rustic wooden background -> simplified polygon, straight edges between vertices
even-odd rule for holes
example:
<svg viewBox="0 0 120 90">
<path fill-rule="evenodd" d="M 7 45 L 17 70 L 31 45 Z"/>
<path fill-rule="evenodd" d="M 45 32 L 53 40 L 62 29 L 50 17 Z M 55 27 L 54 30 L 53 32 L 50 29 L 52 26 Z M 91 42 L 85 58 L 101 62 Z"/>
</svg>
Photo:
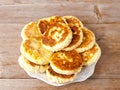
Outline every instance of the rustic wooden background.
<svg viewBox="0 0 120 90">
<path fill-rule="evenodd" d="M 53 90 L 74 90 L 72 89 L 79 90 L 120 90 L 120 0 L 0 0 L 0 90 L 46 90 L 44 89 Z M 96 39 L 100 46 L 102 50 L 102 55 L 98 63 L 97 63 L 94 75 L 92 76 L 87 80 L 83 82 L 77 83 L 72 84 L 60 87 L 56 87 L 49 85 L 42 81 L 29 77 L 24 71 L 24 70 L 19 67 L 17 59 L 20 54 L 19 48 L 22 40 L 20 36 L 21 29 L 22 29 L 25 24 L 31 21 L 35 21 L 41 18 L 51 16 L 53 15 L 73 15 L 77 17 L 83 22 L 85 26 L 91 29 L 95 34 L 97 39 Z"/>
</svg>

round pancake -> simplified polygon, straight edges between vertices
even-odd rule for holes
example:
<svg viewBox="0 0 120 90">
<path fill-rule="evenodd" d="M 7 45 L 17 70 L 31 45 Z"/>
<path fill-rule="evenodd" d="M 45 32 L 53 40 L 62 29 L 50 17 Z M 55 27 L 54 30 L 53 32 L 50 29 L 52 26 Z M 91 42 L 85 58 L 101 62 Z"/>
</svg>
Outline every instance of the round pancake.
<svg viewBox="0 0 120 90">
<path fill-rule="evenodd" d="M 57 73 L 54 71 L 53 70 L 50 66 L 48 70 L 46 70 L 46 76 L 52 81 L 58 83 L 64 83 L 73 81 L 73 80 L 76 75 L 74 74 L 69 75 L 61 74 Z"/>
<path fill-rule="evenodd" d="M 46 71 L 49 67 L 49 65 L 42 65 L 36 64 L 31 62 L 23 56 L 20 56 L 18 61 L 21 67 L 26 71 L 28 71 L 32 73 L 42 73 Z"/>
<path fill-rule="evenodd" d="M 23 56 L 24 55 L 27 59 L 36 64 L 39 64 L 44 65 L 49 63 L 50 62 L 50 58 L 52 54 L 52 52 L 47 50 L 44 48 L 43 47 L 41 44 L 41 40 L 31 39 L 30 40 L 26 40 L 22 42 L 20 50 Z"/>
<path fill-rule="evenodd" d="M 43 47 L 51 51 L 57 51 L 61 50 L 69 45 L 72 39 L 72 32 L 70 28 L 62 18 L 57 16 L 53 16 L 55 17 L 46 18 L 46 20 L 43 20 L 42 23 L 47 23 L 43 25 L 46 25 L 46 27 L 44 30 L 41 26 L 40 28 L 43 33 L 42 41 Z M 39 25 L 40 27 L 40 24 Z"/>
<path fill-rule="evenodd" d="M 90 49 L 91 48 L 92 48 L 95 43 L 95 36 L 93 32 L 88 29 L 84 27 L 83 29 L 82 27 L 83 33 L 83 41 L 75 50 L 79 53 L 83 52 Z"/>
<path fill-rule="evenodd" d="M 81 23 L 80 20 L 73 16 L 64 16 L 63 18 L 65 19 L 71 29 L 73 33 L 73 38 L 70 44 L 63 50 L 68 51 L 69 51 L 74 49 L 79 46 L 82 42 L 83 37 L 83 33 L 81 27 L 83 27 L 82 21 Z"/>
<path fill-rule="evenodd" d="M 81 53 L 83 60 L 83 66 L 88 66 L 92 64 L 97 61 L 100 57 L 101 55 L 101 50 L 97 43 L 95 44 L 94 45 L 91 49 L 86 51 L 82 53 Z"/>
<path fill-rule="evenodd" d="M 31 22 L 24 26 L 23 30 L 22 28 L 21 36 L 23 40 L 24 40 L 28 39 L 33 38 L 41 37 L 41 32 L 39 30 L 37 26 L 37 23 L 35 22 Z"/>
<path fill-rule="evenodd" d="M 56 52 L 51 56 L 50 60 L 50 64 L 53 70 L 58 73 L 63 74 L 69 75 L 72 74 L 79 72 L 80 72 L 82 64 L 82 59 L 81 55 L 74 50 L 70 51 L 62 51 Z"/>
</svg>

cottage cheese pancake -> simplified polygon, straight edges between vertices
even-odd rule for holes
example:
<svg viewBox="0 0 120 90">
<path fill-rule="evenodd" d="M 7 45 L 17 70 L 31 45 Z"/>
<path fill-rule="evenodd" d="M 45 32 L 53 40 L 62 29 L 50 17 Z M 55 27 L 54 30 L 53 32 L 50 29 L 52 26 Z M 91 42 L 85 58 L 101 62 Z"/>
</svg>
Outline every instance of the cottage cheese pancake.
<svg viewBox="0 0 120 90">
<path fill-rule="evenodd" d="M 41 37 L 41 32 L 39 30 L 37 26 L 37 23 L 35 22 L 31 22 L 24 26 L 23 30 L 22 28 L 21 36 L 23 40 L 24 40 L 28 39 L 33 38 Z"/>
<path fill-rule="evenodd" d="M 20 50 L 21 50 L 22 55 L 24 55 L 27 59 L 36 64 L 39 64 L 44 65 L 49 63 L 51 55 L 52 55 L 52 52 L 47 50 L 46 49 L 42 47 L 40 40 L 32 39 L 30 40 L 26 40 L 22 42 Z"/>
<path fill-rule="evenodd" d="M 75 76 L 75 74 L 68 75 L 56 73 L 50 66 L 49 68 L 46 72 L 47 77 L 52 81 L 58 83 L 64 83 L 73 81 L 73 80 Z"/>
<path fill-rule="evenodd" d="M 83 41 L 75 50 L 79 53 L 83 52 L 90 49 L 91 48 L 92 48 L 95 43 L 95 37 L 93 32 L 88 29 L 84 27 L 83 29 L 82 27 L 83 33 L 83 37 L 84 35 L 83 40 Z"/>
<path fill-rule="evenodd" d="M 50 60 L 50 64 L 53 70 L 58 73 L 63 74 L 69 75 L 72 74 L 79 72 L 81 70 L 82 60 L 81 55 L 74 50 L 70 51 L 62 51 L 56 52 L 51 56 Z"/>
<path fill-rule="evenodd" d="M 101 50 L 99 46 L 96 44 L 98 43 L 94 44 L 94 45 L 91 49 L 86 51 L 82 53 L 81 53 L 83 60 L 83 64 L 84 66 L 88 66 L 92 64 L 98 60 L 100 58 L 101 54 Z"/>
<path fill-rule="evenodd" d="M 23 56 L 20 56 L 18 61 L 20 65 L 23 69 L 32 73 L 42 73 L 46 71 L 49 67 L 49 65 L 42 65 L 36 64 L 32 62 L 29 62 L 31 61 L 27 59 Z"/>
<path fill-rule="evenodd" d="M 72 39 L 72 32 L 70 28 L 62 18 L 57 16 L 53 16 L 55 17 L 46 18 L 45 21 L 43 18 L 39 23 L 39 27 L 41 31 L 43 34 L 42 41 L 43 47 L 51 51 L 57 51 L 61 50 L 70 44 L 70 43 Z M 42 21 L 42 26 L 41 24 Z"/>
<path fill-rule="evenodd" d="M 83 25 L 80 21 L 80 20 L 73 16 L 64 16 L 63 18 L 65 19 L 71 29 L 73 33 L 73 38 L 70 44 L 63 50 L 68 51 L 69 51 L 74 49 L 79 46 L 82 42 L 83 36 L 82 29 L 80 29 L 84 26 Z"/>
</svg>

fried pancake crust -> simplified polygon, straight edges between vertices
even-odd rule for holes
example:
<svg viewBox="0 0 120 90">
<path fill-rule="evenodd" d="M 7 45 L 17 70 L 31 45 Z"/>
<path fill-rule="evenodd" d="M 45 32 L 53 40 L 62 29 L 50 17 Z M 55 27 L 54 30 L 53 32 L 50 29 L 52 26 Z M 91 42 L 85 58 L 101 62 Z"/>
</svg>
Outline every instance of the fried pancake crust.
<svg viewBox="0 0 120 90">
<path fill-rule="evenodd" d="M 78 54 L 80 53 L 78 53 L 74 50 L 70 51 L 62 51 L 56 52 L 51 56 L 50 60 L 50 64 L 53 70 L 58 73 L 63 74 L 69 75 L 80 71 L 81 70 L 82 60 L 81 55 Z"/>
</svg>

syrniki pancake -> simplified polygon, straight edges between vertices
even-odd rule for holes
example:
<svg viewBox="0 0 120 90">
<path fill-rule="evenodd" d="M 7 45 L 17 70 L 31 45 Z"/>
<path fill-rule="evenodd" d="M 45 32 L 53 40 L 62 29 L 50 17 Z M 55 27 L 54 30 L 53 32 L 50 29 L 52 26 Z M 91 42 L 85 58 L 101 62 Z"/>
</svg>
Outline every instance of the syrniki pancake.
<svg viewBox="0 0 120 90">
<path fill-rule="evenodd" d="M 81 23 L 80 20 L 73 16 L 64 16 L 63 18 L 65 19 L 71 29 L 73 33 L 73 38 L 70 44 L 63 50 L 68 51 L 69 51 L 74 49 L 79 46 L 82 42 L 83 38 L 83 33 L 81 28 L 83 27 L 82 21 Z"/>
<path fill-rule="evenodd" d="M 23 30 L 22 28 L 21 36 L 23 40 L 24 40 L 32 38 L 36 38 L 41 37 L 41 33 L 38 28 L 37 25 L 37 23 L 35 22 L 31 22 L 24 26 Z"/>
<path fill-rule="evenodd" d="M 70 28 L 62 18 L 57 16 L 53 16 L 55 17 L 46 18 L 44 21 L 44 19 L 39 22 L 39 26 L 41 31 L 43 34 L 42 41 L 43 47 L 51 51 L 58 51 L 64 48 L 69 45 L 72 39 L 72 32 Z M 41 24 L 42 21 L 42 26 Z M 44 29 L 43 27 L 44 25 Z"/>
<path fill-rule="evenodd" d="M 101 50 L 99 46 L 96 44 L 98 43 L 94 44 L 94 45 L 91 49 L 86 51 L 82 53 L 81 53 L 83 60 L 83 64 L 84 66 L 88 66 L 92 64 L 98 60 L 100 58 L 101 54 Z"/>
<path fill-rule="evenodd" d="M 50 64 L 53 70 L 58 73 L 63 74 L 70 75 L 75 73 L 80 72 L 82 64 L 82 59 L 80 55 L 78 54 L 80 53 L 78 53 L 74 50 L 70 51 L 62 51 L 56 52 L 51 56 L 50 60 Z"/>
<path fill-rule="evenodd" d="M 83 52 L 90 49 L 91 48 L 92 48 L 95 43 L 95 36 L 93 32 L 88 29 L 84 27 L 83 29 L 82 27 L 83 33 L 83 37 L 84 35 L 83 40 L 83 41 L 75 50 L 79 53 Z"/>
<path fill-rule="evenodd" d="M 46 71 L 49 67 L 49 65 L 42 65 L 36 64 L 31 62 L 23 56 L 20 56 L 18 61 L 20 65 L 23 69 L 32 73 L 42 73 Z"/>
<path fill-rule="evenodd" d="M 68 75 L 56 73 L 50 66 L 49 68 L 46 72 L 47 77 L 52 81 L 58 83 L 64 83 L 73 81 L 74 77 L 77 75 L 75 74 Z"/>
<path fill-rule="evenodd" d="M 32 39 L 30 40 L 26 40 L 22 42 L 20 50 L 21 50 L 22 55 L 23 55 L 29 60 L 34 63 L 44 65 L 49 63 L 50 59 L 49 58 L 51 57 L 52 53 L 53 52 L 49 51 L 42 47 L 41 42 L 40 40 Z"/>
</svg>

